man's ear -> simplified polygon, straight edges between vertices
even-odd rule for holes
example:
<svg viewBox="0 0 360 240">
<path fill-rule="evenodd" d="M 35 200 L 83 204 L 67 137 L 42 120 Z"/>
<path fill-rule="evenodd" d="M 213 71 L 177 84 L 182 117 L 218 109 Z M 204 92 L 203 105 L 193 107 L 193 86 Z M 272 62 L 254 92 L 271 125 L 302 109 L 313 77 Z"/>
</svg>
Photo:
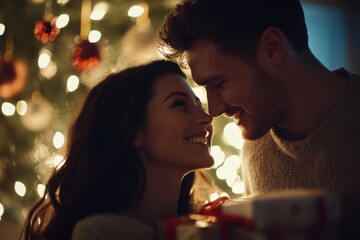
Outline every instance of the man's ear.
<svg viewBox="0 0 360 240">
<path fill-rule="evenodd" d="M 144 136 L 142 132 L 142 131 L 139 130 L 136 135 L 133 141 L 133 146 L 138 147 L 139 147 L 143 146 L 145 141 L 144 140 Z"/>
<path fill-rule="evenodd" d="M 260 43 L 259 48 L 260 46 L 260 53 L 264 61 L 275 63 L 277 63 L 282 60 L 285 51 L 286 39 L 284 35 L 281 30 L 275 27 L 270 27 L 264 31 L 261 37 Z"/>
</svg>

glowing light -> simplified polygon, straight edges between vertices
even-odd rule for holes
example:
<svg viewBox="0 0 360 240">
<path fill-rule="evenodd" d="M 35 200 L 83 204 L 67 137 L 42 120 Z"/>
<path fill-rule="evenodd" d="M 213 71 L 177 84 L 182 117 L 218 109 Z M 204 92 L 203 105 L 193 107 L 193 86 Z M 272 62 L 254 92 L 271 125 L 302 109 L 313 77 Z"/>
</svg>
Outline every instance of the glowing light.
<svg viewBox="0 0 360 240">
<path fill-rule="evenodd" d="M 214 201 L 220 197 L 218 193 L 214 192 L 215 193 L 211 193 L 209 199 L 210 197 L 210 201 Z"/>
<path fill-rule="evenodd" d="M 95 20 L 99 20 L 103 19 L 103 18 L 108 10 L 108 4 L 104 2 L 100 2 L 95 5 L 93 10 L 90 16 L 90 19 Z"/>
<path fill-rule="evenodd" d="M 22 100 L 19 100 L 16 105 L 16 110 L 19 115 L 24 116 L 26 113 L 27 109 L 27 105 L 26 101 Z"/>
<path fill-rule="evenodd" d="M 201 103 L 206 104 L 207 104 L 207 97 L 205 88 L 200 86 L 196 86 L 198 87 L 192 87 L 192 89 L 197 97 L 200 99 Z"/>
<path fill-rule="evenodd" d="M 76 90 L 78 88 L 80 81 L 78 77 L 74 75 L 72 75 L 68 78 L 67 83 L 67 88 L 68 92 L 72 92 Z"/>
<path fill-rule="evenodd" d="M 217 168 L 216 171 L 216 176 L 221 180 L 225 180 L 227 178 L 228 174 L 227 168 L 223 166 L 221 166 Z"/>
<path fill-rule="evenodd" d="M 242 148 L 244 141 L 240 128 L 233 122 L 229 122 L 231 123 L 226 124 L 223 131 L 224 131 L 224 133 L 225 141 L 235 148 L 240 149 Z"/>
<path fill-rule="evenodd" d="M 230 155 L 232 156 L 227 157 L 224 162 L 224 165 L 228 167 L 229 168 L 237 170 L 240 167 L 242 163 L 242 159 L 237 155 Z"/>
<path fill-rule="evenodd" d="M 64 144 L 65 140 L 64 136 L 61 132 L 57 131 L 54 136 L 53 139 L 53 144 L 56 149 L 60 149 Z"/>
<path fill-rule="evenodd" d="M 239 178 L 236 172 L 237 171 L 228 171 L 229 175 L 227 175 L 225 181 L 226 179 L 226 183 L 230 188 L 234 183 L 238 178 Z"/>
<path fill-rule="evenodd" d="M 101 36 L 101 32 L 96 30 L 93 30 L 89 32 L 88 38 L 89 42 L 94 43 L 98 42 L 100 40 Z"/>
<path fill-rule="evenodd" d="M 239 181 L 235 182 L 232 186 L 232 192 L 236 194 L 243 194 L 245 191 L 245 185 L 243 181 Z"/>
<path fill-rule="evenodd" d="M 22 182 L 18 181 L 16 181 L 14 187 L 15 191 L 19 196 L 23 197 L 26 193 L 26 187 Z"/>
<path fill-rule="evenodd" d="M 212 145 L 214 146 L 211 146 L 210 151 L 211 156 L 214 158 L 214 168 L 216 168 L 222 164 L 225 158 L 225 155 L 223 151 L 221 150 L 220 146 L 216 145 Z"/>
<path fill-rule="evenodd" d="M 37 187 L 37 194 L 41 197 L 43 197 L 45 193 L 46 188 L 44 184 L 38 184 Z"/>
<path fill-rule="evenodd" d="M 3 114 L 6 116 L 10 116 L 14 115 L 16 108 L 12 103 L 7 102 L 3 102 L 2 105 L 1 109 Z"/>
<path fill-rule="evenodd" d="M 58 17 L 56 21 L 56 26 L 59 28 L 63 28 L 68 25 L 69 21 L 69 15 L 67 14 L 62 14 L 59 16 Z"/>
<path fill-rule="evenodd" d="M 1 218 L 4 213 L 4 208 L 2 204 L 0 202 L 0 221 L 1 219 Z"/>
<path fill-rule="evenodd" d="M 64 5 L 68 3 L 70 1 L 68 0 L 57 0 L 57 3 L 60 5 Z"/>
<path fill-rule="evenodd" d="M 140 16 L 144 13 L 145 9 L 141 6 L 137 5 L 135 5 L 131 7 L 130 8 L 128 11 L 128 16 L 132 17 L 136 18 L 134 17 L 138 17 Z"/>
<path fill-rule="evenodd" d="M 41 50 L 38 60 L 38 64 L 39 68 L 45 68 L 50 63 L 52 54 L 51 53 L 51 52 L 45 49 L 44 49 L 42 50 Z"/>
<path fill-rule="evenodd" d="M 0 24 L 0 35 L 3 35 L 5 31 L 5 25 L 1 23 Z"/>
<path fill-rule="evenodd" d="M 61 167 L 64 163 L 64 157 L 60 155 L 56 155 L 52 158 L 51 162 L 52 160 L 52 166 L 56 168 L 57 169 Z"/>
<path fill-rule="evenodd" d="M 57 71 L 57 66 L 54 62 L 50 60 L 48 64 L 44 68 L 40 68 L 40 74 L 47 79 L 50 79 L 56 75 Z"/>
</svg>

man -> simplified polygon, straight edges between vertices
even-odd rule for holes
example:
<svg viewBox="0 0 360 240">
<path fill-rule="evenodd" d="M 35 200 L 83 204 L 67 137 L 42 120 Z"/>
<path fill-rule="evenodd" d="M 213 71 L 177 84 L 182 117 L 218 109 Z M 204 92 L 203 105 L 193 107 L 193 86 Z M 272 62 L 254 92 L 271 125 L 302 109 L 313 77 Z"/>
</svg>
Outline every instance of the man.
<svg viewBox="0 0 360 240">
<path fill-rule="evenodd" d="M 179 57 L 181 62 L 189 64 L 194 82 L 206 87 L 210 114 L 214 117 L 223 114 L 233 119 L 242 130 L 243 136 L 246 140 L 243 149 L 244 162 L 243 167 L 243 176 L 248 193 L 267 193 L 271 191 L 289 188 L 321 188 L 333 192 L 344 194 L 344 202 L 354 200 L 360 187 L 360 77 L 342 68 L 332 72 L 321 64 L 309 49 L 307 31 L 302 6 L 298 0 L 185 0 L 179 4 L 168 14 L 160 31 L 160 37 L 164 46 L 173 50 L 166 55 L 171 58 Z"/>
</svg>

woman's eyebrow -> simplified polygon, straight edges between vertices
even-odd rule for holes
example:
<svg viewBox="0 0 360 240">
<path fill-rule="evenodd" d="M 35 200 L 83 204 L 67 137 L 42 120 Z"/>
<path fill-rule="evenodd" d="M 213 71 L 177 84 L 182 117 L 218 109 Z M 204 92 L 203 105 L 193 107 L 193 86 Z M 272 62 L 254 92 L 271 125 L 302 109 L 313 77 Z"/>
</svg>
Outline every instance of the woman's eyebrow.
<svg viewBox="0 0 360 240">
<path fill-rule="evenodd" d="M 164 100 L 164 102 L 168 100 L 169 98 L 173 96 L 178 95 L 186 97 L 189 97 L 187 93 L 183 92 L 173 92 L 169 94 Z"/>
</svg>

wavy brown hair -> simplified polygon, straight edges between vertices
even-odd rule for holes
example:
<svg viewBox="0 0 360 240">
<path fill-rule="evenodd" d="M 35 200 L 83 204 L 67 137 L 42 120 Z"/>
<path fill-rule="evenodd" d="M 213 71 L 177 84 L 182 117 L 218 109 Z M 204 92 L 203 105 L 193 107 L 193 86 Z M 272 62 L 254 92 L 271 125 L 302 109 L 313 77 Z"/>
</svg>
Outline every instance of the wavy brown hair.
<svg viewBox="0 0 360 240">
<path fill-rule="evenodd" d="M 70 128 L 68 142 L 68 151 L 63 165 L 53 173 L 46 185 L 46 193 L 30 211 L 24 226 L 23 235 L 24 239 L 70 239 L 73 228 L 77 221 L 91 215 L 99 213 L 113 212 L 130 207 L 142 194 L 145 183 L 144 169 L 132 145 L 136 132 L 145 123 L 147 105 L 152 96 L 154 83 L 162 74 L 170 72 L 185 77 L 178 65 L 172 61 L 162 60 L 158 60 L 145 64 L 131 67 L 109 75 L 89 92 L 81 109 Z"/>
</svg>

